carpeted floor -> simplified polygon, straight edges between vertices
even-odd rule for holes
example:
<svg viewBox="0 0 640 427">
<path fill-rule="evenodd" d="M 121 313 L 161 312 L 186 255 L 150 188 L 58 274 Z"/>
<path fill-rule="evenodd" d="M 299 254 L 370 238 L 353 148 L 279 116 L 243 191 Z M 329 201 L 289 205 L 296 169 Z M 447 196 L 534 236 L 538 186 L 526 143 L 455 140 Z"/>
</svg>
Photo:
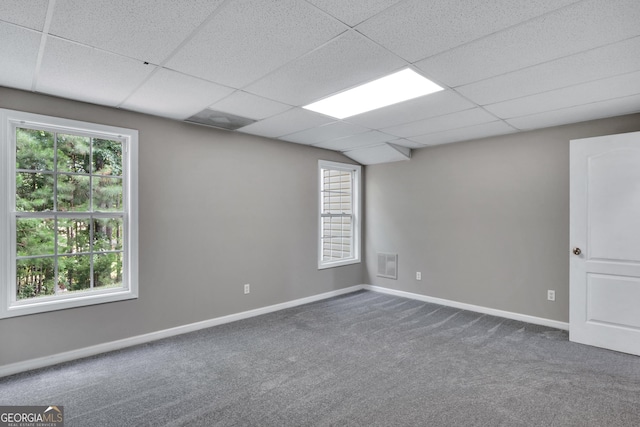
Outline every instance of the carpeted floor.
<svg viewBox="0 0 640 427">
<path fill-rule="evenodd" d="M 640 426 L 640 358 L 568 342 L 567 332 L 446 307 L 365 291 L 327 300 L 41 370 L 0 379 L 0 405 L 64 405 L 66 426 L 523 426 Z"/>
</svg>

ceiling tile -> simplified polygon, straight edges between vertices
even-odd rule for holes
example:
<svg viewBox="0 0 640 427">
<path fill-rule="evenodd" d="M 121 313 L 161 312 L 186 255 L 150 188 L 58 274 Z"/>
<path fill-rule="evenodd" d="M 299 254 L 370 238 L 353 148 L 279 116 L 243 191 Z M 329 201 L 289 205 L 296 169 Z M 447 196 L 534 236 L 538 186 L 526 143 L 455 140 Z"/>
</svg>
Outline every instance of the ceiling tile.
<svg viewBox="0 0 640 427">
<path fill-rule="evenodd" d="M 360 32 L 411 62 L 416 61 L 535 17 L 576 1 L 572 0 L 474 0 L 466 1 L 436 0 L 429 1 L 419 0 L 408 0 L 386 10 L 357 27 Z"/>
<path fill-rule="evenodd" d="M 586 121 L 640 112 L 640 95 L 636 94 L 628 97 L 609 100 L 583 105 L 521 117 L 506 120 L 506 122 L 519 129 L 524 130 L 528 130 Z"/>
<path fill-rule="evenodd" d="M 633 71 L 640 70 L 640 36 L 631 39 L 560 59 L 457 88 L 460 93 L 481 105 L 485 105 L 551 90 Z"/>
<path fill-rule="evenodd" d="M 496 117 L 479 108 L 471 109 L 454 113 L 431 118 L 388 128 L 381 129 L 383 132 L 404 138 L 444 131 L 488 122 L 495 121 Z M 416 141 L 421 142 L 414 138 L 410 138 Z"/>
<path fill-rule="evenodd" d="M 240 88 L 305 53 L 325 43 L 347 29 L 348 27 L 304 1 L 290 0 L 269 1 L 259 0 L 238 0 L 229 3 L 192 39 L 167 63 L 168 67 L 226 85 Z"/>
<path fill-rule="evenodd" d="M 49 3 L 49 0 L 31 0 L 27 1 L 21 0 L 2 0 L 0 3 L 0 21 L 4 21 L 27 27 L 35 30 L 42 31 L 44 26 Z"/>
<path fill-rule="evenodd" d="M 26 90 L 30 90 L 31 88 L 37 60 L 41 38 L 41 34 L 37 32 L 2 22 L 0 23 L 0 54 L 0 85 L 10 87 Z"/>
<path fill-rule="evenodd" d="M 346 156 L 364 165 L 369 165 L 409 160 L 411 156 L 411 150 L 404 147 L 397 147 L 385 144 L 375 146 L 362 148 L 344 152 Z"/>
<path fill-rule="evenodd" d="M 516 130 L 502 121 L 493 121 L 495 122 L 484 123 L 476 125 L 420 136 L 412 137 L 411 140 L 427 145 L 435 145 L 475 139 L 512 133 L 516 132 Z"/>
<path fill-rule="evenodd" d="M 241 91 L 237 91 L 220 101 L 210 106 L 211 109 L 257 120 L 263 119 L 285 111 L 291 108 L 291 106 L 245 92 Z"/>
<path fill-rule="evenodd" d="M 221 4 L 223 0 L 190 0 L 187 8 L 182 2 L 170 0 L 56 0 L 50 33 L 61 37 L 148 62 L 159 64 L 182 43 L 185 38 L 199 25 Z"/>
<path fill-rule="evenodd" d="M 354 31 L 350 31 L 345 33 L 318 49 L 302 57 L 251 85 L 246 88 L 250 92 L 293 105 L 301 106 L 341 91 L 376 79 L 399 69 L 406 63 L 383 48 Z"/>
<path fill-rule="evenodd" d="M 470 83 L 593 48 L 626 39 L 640 34 L 640 10 L 637 0 L 622 0 L 614 2 L 607 0 L 591 0 L 581 2 L 530 21 L 419 62 L 415 65 L 433 77 L 452 87 Z"/>
<path fill-rule="evenodd" d="M 361 0 L 357 1 L 331 0 L 307 0 L 310 2 L 350 26 L 354 26 L 375 15 L 385 9 L 400 1 L 401 0 Z"/>
<path fill-rule="evenodd" d="M 451 90 L 445 90 L 411 100 L 347 118 L 346 121 L 354 123 L 371 128 L 382 128 L 389 127 L 463 110 L 473 108 L 475 105 Z"/>
<path fill-rule="evenodd" d="M 568 87 L 486 106 L 484 108 L 502 118 L 511 118 L 549 111 L 616 98 L 624 97 L 635 94 L 640 94 L 640 71 Z"/>
<path fill-rule="evenodd" d="M 122 102 L 156 67 L 149 65 L 145 65 L 139 61 L 86 46 L 49 36 L 46 43 L 45 50 L 37 80 L 36 91 L 63 97 L 110 106 L 115 106 Z"/>
<path fill-rule="evenodd" d="M 370 131 L 353 135 L 316 144 L 314 146 L 327 149 L 341 151 L 346 151 L 361 147 L 388 142 L 397 138 L 396 137 L 377 131 Z"/>
<path fill-rule="evenodd" d="M 263 136 L 273 138 L 279 137 L 303 130 L 319 126 L 333 121 L 333 119 L 323 115 L 299 108 L 294 108 L 283 113 L 268 118 L 239 129 L 238 131 L 241 132 Z"/>
<path fill-rule="evenodd" d="M 358 134 L 366 132 L 370 129 L 348 123 L 338 121 L 287 135 L 280 138 L 287 141 L 310 145 Z"/>
<path fill-rule="evenodd" d="M 220 99 L 232 93 L 233 89 L 218 85 L 213 83 L 165 69 L 159 69 L 150 78 L 123 103 L 122 108 L 183 120 L 199 112 Z"/>
</svg>

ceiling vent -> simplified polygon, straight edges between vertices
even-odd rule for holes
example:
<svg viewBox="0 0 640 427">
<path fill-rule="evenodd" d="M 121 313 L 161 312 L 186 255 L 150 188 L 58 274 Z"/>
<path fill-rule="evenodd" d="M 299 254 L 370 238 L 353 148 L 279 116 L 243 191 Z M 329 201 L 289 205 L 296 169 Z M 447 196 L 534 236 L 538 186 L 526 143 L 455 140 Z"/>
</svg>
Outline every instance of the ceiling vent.
<svg viewBox="0 0 640 427">
<path fill-rule="evenodd" d="M 253 123 L 257 120 L 251 119 L 230 114 L 209 109 L 206 109 L 184 120 L 188 122 L 229 130 L 235 130 Z"/>
<path fill-rule="evenodd" d="M 389 253 L 378 253 L 378 261 L 377 276 L 386 278 L 397 279 L 397 265 L 398 255 Z"/>
</svg>

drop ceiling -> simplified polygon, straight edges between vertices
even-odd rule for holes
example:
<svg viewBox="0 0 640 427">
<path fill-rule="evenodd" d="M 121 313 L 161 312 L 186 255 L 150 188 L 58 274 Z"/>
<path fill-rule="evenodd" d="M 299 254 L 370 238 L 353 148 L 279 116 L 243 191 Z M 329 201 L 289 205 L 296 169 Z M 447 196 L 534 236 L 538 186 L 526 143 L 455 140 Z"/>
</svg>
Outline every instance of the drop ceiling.
<svg viewBox="0 0 640 427">
<path fill-rule="evenodd" d="M 412 149 L 638 112 L 640 108 L 640 2 L 636 0 L 357 0 L 194 0 L 179 2 L 172 0 L 3 0 L 0 4 L 0 85 L 181 120 L 185 120 L 207 109 L 250 120 L 238 132 L 339 151 L 366 165 L 408 159 Z M 408 67 L 446 88 L 440 92 L 340 120 L 302 109 L 304 105 Z"/>
</svg>

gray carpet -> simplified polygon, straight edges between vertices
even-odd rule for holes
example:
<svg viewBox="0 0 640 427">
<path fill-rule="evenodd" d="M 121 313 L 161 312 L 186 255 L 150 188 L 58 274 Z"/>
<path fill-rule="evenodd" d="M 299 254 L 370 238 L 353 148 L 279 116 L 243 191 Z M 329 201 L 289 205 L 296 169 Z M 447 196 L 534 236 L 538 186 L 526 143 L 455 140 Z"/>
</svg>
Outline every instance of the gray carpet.
<svg viewBox="0 0 640 427">
<path fill-rule="evenodd" d="M 0 405 L 65 405 L 66 426 L 525 426 L 640 426 L 640 358 L 568 342 L 567 332 L 376 293 L 363 291 L 111 353 L 14 376 L 0 380 Z"/>
</svg>

